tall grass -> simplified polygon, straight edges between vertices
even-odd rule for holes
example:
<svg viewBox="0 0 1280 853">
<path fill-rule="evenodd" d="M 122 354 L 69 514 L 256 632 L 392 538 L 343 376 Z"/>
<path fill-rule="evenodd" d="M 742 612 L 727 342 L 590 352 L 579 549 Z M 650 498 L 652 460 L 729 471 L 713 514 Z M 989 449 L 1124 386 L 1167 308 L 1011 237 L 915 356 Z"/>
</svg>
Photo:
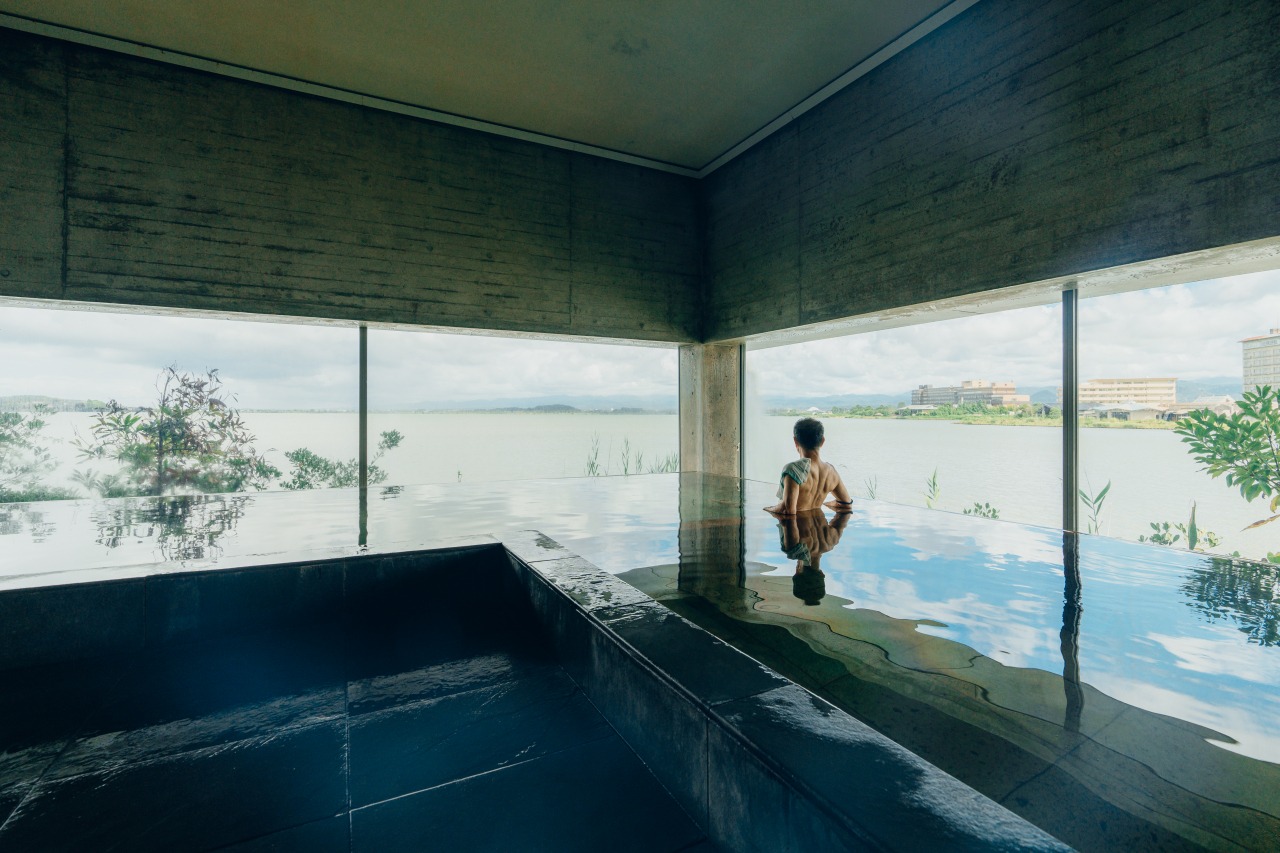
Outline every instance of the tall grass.
<svg viewBox="0 0 1280 853">
<path fill-rule="evenodd" d="M 617 463 L 622 475 L 637 474 L 674 473 L 679 471 L 679 459 L 677 452 L 646 460 L 643 450 L 633 449 L 628 436 L 624 437 Z M 607 456 L 602 463 L 599 434 L 592 433 L 591 444 L 586 460 L 585 471 L 586 476 L 608 476 L 613 472 Z"/>
</svg>

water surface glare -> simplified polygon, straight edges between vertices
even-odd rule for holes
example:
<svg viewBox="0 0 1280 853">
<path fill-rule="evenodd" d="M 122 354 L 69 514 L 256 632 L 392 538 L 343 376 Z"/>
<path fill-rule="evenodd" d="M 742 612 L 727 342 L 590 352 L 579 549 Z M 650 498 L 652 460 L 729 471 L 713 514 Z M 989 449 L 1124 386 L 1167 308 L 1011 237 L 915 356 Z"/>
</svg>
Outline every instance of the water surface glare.
<svg viewBox="0 0 1280 853">
<path fill-rule="evenodd" d="M 775 485 L 690 474 L 378 488 L 370 492 L 365 542 L 361 543 L 358 492 L 350 490 L 0 505 L 0 588 L 311 559 L 325 554 L 404 550 L 458 537 L 537 529 L 857 716 L 988 795 L 1081 849 L 1280 849 L 1280 568 L 1012 523 L 860 500 L 843 520 L 826 513 L 783 525 L 758 509 L 771 501 Z"/>
</svg>

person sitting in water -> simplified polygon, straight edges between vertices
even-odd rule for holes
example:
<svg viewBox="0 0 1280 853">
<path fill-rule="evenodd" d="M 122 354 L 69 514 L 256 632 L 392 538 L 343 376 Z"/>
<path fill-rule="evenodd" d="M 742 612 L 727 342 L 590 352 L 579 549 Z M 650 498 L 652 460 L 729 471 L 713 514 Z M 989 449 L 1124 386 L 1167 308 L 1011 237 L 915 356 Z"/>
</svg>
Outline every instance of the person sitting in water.
<svg viewBox="0 0 1280 853">
<path fill-rule="evenodd" d="M 819 508 L 780 518 L 778 522 L 780 548 L 789 559 L 796 560 L 795 573 L 793 577 L 793 595 L 809 606 L 817 606 L 825 595 L 825 575 L 821 568 L 821 557 L 836 547 L 851 516 L 847 511 L 839 512 L 829 521 Z"/>
<path fill-rule="evenodd" d="M 819 452 L 825 441 L 823 423 L 813 418 L 803 418 L 794 425 L 793 436 L 796 449 L 803 458 L 785 465 L 777 495 L 780 499 L 780 503 L 764 508 L 768 512 L 781 516 L 793 516 L 798 512 L 815 509 L 823 505 L 828 495 L 835 495 L 833 500 L 825 504 L 839 512 L 851 511 L 851 497 L 834 466 L 821 461 Z"/>
</svg>

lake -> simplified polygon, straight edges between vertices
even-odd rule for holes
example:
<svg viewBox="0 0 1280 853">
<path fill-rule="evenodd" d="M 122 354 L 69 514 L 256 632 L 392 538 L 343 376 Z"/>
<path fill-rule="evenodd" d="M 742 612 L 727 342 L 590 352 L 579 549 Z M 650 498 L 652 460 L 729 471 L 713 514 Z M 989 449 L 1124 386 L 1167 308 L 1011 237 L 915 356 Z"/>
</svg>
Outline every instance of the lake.
<svg viewBox="0 0 1280 853">
<path fill-rule="evenodd" d="M 1058 428 L 955 424 L 945 421 L 826 418 L 827 444 L 823 458 L 839 467 L 853 494 L 866 497 L 872 480 L 878 500 L 925 506 L 926 481 L 936 469 L 939 492 L 934 508 L 958 512 L 978 501 L 996 507 L 1001 519 L 1054 527 L 1061 521 L 1060 432 Z M 388 484 L 476 482 L 585 476 L 595 442 L 597 465 L 608 474 L 636 473 L 678 449 L 676 415 L 476 413 L 370 413 L 369 426 L 373 441 L 382 430 L 398 429 L 405 439 L 379 463 L 389 472 Z M 1098 522 L 1101 534 L 1133 540 L 1156 521 L 1186 522 L 1194 500 L 1199 528 L 1217 532 L 1223 540 L 1216 550 L 1257 557 L 1280 548 L 1280 524 L 1247 532 L 1241 528 L 1267 515 L 1264 501 L 1247 504 L 1234 489 L 1200 471 L 1176 433 L 1161 430 L 1087 429 L 1081 431 L 1081 487 L 1093 493 L 1112 482 Z M 250 413 L 242 416 L 270 461 L 287 470 L 284 452 L 302 446 L 331 459 L 356 456 L 357 416 L 353 413 Z M 747 477 L 774 482 L 783 464 L 795 457 L 790 435 L 792 417 L 753 415 L 747 421 Z M 61 465 L 52 480 L 67 483 L 74 467 L 83 467 L 69 441 L 77 434 L 88 435 L 90 414 L 63 413 L 53 416 L 46 431 Z"/>
<path fill-rule="evenodd" d="M 874 479 L 877 499 L 917 506 L 925 505 L 926 482 L 936 469 L 940 493 L 935 508 L 958 512 L 978 501 L 998 508 L 1001 519 L 1053 527 L 1061 525 L 1061 428 L 1049 427 L 977 425 L 919 419 L 825 419 L 827 443 L 822 457 L 837 466 L 853 494 L 868 497 L 867 479 Z M 1150 522 L 1187 522 L 1194 500 L 1198 527 L 1219 533 L 1222 540 L 1216 551 L 1259 557 L 1280 549 L 1280 523 L 1244 533 L 1243 527 L 1269 514 L 1264 500 L 1248 504 L 1238 491 L 1202 472 L 1177 434 L 1163 429 L 1083 429 L 1080 438 L 1080 488 L 1092 494 L 1111 483 L 1099 520 L 1098 533 L 1128 540 L 1150 532 Z M 764 416 L 748 420 L 746 442 L 752 451 L 745 472 L 751 479 L 775 479 L 781 466 L 796 456 L 790 438 L 791 418 Z M 1081 507 L 1081 527 L 1088 522 L 1088 513 Z"/>
<path fill-rule="evenodd" d="M 608 474 L 636 473 L 637 455 L 642 468 L 677 450 L 676 415 L 525 414 L 521 413 L 371 413 L 368 420 L 371 444 L 382 431 L 397 429 L 405 436 L 401 445 L 388 453 L 379 464 L 389 472 L 388 484 L 494 481 L 585 476 L 594 438 L 598 440 L 598 465 Z M 243 421 L 256 437 L 255 447 L 280 469 L 289 470 L 284 452 L 304 446 L 327 458 L 352 459 L 358 454 L 358 419 L 356 413 L 275 413 L 243 412 Z M 61 413 L 53 416 L 45 434 L 57 442 L 51 449 L 62 463 L 55 481 L 68 481 L 74 467 L 109 470 L 103 463 L 80 463 L 71 442 L 76 435 L 89 436 L 91 414 Z M 631 465 L 628 470 L 622 458 L 625 449 Z"/>
</svg>

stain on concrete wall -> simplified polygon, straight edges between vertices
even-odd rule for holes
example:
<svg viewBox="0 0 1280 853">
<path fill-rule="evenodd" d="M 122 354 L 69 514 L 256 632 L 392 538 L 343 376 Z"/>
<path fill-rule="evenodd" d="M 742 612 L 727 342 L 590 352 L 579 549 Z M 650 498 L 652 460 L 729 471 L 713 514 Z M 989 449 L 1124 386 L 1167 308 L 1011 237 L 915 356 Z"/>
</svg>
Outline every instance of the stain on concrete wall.
<svg viewBox="0 0 1280 853">
<path fill-rule="evenodd" d="M 536 332 L 687 342 L 696 336 L 700 270 L 693 180 L 529 143 L 367 109 L 0 29 L 0 211 L 6 223 L 0 234 L 0 295 Z"/>
</svg>

